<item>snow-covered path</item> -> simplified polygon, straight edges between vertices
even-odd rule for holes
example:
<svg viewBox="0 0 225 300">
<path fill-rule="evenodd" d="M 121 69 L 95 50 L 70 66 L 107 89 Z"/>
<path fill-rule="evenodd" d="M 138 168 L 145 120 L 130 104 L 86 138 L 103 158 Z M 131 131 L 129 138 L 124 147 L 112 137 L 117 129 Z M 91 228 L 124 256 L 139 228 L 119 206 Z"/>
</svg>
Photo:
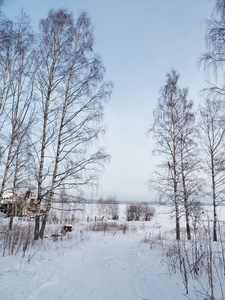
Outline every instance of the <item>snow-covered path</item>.
<svg viewBox="0 0 225 300">
<path fill-rule="evenodd" d="M 19 259 L 15 257 L 7 257 L 3 259 L 4 264 L 1 270 L 0 282 L 4 277 L 4 288 L 0 285 L 0 299 L 5 300 L 55 300 L 59 299 L 66 300 L 108 300 L 112 299 L 121 300 L 142 300 L 146 299 L 151 300 L 175 299 L 174 296 L 180 294 L 180 299 L 184 299 L 182 283 L 178 286 L 176 282 L 169 278 L 164 267 L 160 263 L 161 256 L 155 251 L 150 249 L 149 245 L 140 242 L 140 237 L 136 234 L 128 233 L 124 235 L 121 233 L 112 234 L 112 233 L 95 232 L 90 234 L 90 238 L 74 246 L 63 247 L 60 241 L 55 243 L 55 247 L 60 247 L 55 251 L 44 251 L 36 252 L 28 264 L 28 258 L 23 259 Z"/>
</svg>

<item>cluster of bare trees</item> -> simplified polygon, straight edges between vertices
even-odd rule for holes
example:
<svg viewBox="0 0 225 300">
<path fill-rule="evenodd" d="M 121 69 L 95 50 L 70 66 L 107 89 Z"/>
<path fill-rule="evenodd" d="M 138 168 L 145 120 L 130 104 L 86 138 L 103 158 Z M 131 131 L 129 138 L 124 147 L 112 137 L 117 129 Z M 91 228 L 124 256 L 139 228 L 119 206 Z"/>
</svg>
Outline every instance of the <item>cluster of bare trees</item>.
<svg viewBox="0 0 225 300">
<path fill-rule="evenodd" d="M 104 217 L 108 219 L 117 220 L 119 217 L 119 208 L 118 203 L 115 198 L 116 197 L 110 197 L 110 196 L 106 199 L 99 199 L 96 204 L 96 211 L 98 215 L 98 217 L 102 219 Z"/>
<path fill-rule="evenodd" d="M 156 143 L 155 154 L 159 154 L 163 159 L 159 165 L 154 177 L 151 180 L 151 184 L 159 193 L 160 201 L 171 200 L 174 204 L 174 209 L 176 220 L 176 239 L 180 241 L 180 217 L 184 214 L 186 218 L 186 224 L 187 238 L 191 240 L 190 221 L 190 217 L 192 213 L 196 208 L 200 199 L 212 199 L 213 209 L 213 240 L 217 242 L 217 207 L 223 199 L 225 190 L 225 100 L 224 102 L 225 89 L 224 85 L 220 86 L 212 85 L 205 90 L 205 99 L 201 104 L 198 110 L 194 113 L 192 101 L 187 99 L 188 93 L 188 89 L 180 89 L 178 85 L 179 74 L 173 70 L 166 77 L 166 82 L 161 91 L 157 107 L 154 111 L 154 120 L 153 125 L 149 132 L 153 132 Z M 201 62 L 205 65 L 207 72 L 212 67 L 219 77 L 221 77 L 220 69 L 222 68 L 222 76 L 224 73 L 223 69 L 225 58 L 225 45 L 224 41 L 225 35 L 225 0 L 218 0 L 216 4 L 215 18 L 209 21 L 208 32 L 206 36 L 208 48 L 208 52 L 201 58 Z"/>
<path fill-rule="evenodd" d="M 22 12 L 16 22 L 9 20 L 1 14 L 0 25 L 0 62 L 1 66 L 0 75 L 0 135 L 1 139 L 0 154 L 0 169 L 1 173 L 0 192 L 0 200 L 7 187 L 14 193 L 25 186 L 25 181 L 29 181 L 30 172 L 33 168 L 33 162 L 31 154 L 31 144 L 30 135 L 32 126 L 35 124 L 34 111 L 34 73 L 32 69 L 32 53 L 31 49 L 34 38 L 29 25 L 29 20 L 26 14 Z"/>
<path fill-rule="evenodd" d="M 147 203 L 146 202 L 142 202 L 142 203 L 135 204 L 131 204 L 126 206 L 126 215 L 127 221 L 140 221 L 138 220 L 146 221 L 150 221 L 151 219 L 154 215 L 155 211 L 153 207 Z"/>
<path fill-rule="evenodd" d="M 103 82 L 104 70 L 100 57 L 93 50 L 94 41 L 92 24 L 87 14 L 83 13 L 75 20 L 72 14 L 66 10 L 62 9 L 56 11 L 50 10 L 46 18 L 40 21 L 38 32 L 33 32 L 27 15 L 23 12 L 16 22 L 12 21 L 1 15 L 0 26 L 0 132 L 1 139 L 0 152 L 0 167 L 1 175 L 0 200 L 7 187 L 15 193 L 28 186 L 30 181 L 37 189 L 35 229 L 34 239 L 42 238 L 50 209 L 54 199 L 54 195 L 59 192 L 62 186 L 66 189 L 75 190 L 78 195 L 84 186 L 97 183 L 99 171 L 109 158 L 108 154 L 102 149 L 93 150 L 92 144 L 104 133 L 105 129 L 101 125 L 105 102 L 111 94 L 112 86 L 110 82 Z M 40 204 L 46 202 L 46 212 L 40 225 Z"/>
</svg>

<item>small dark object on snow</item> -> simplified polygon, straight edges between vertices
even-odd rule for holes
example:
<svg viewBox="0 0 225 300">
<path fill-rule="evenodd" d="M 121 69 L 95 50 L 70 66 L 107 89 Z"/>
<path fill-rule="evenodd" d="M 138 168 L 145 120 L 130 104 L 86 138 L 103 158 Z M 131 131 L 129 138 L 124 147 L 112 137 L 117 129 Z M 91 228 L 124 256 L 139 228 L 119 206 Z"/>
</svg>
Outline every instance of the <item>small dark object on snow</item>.
<svg viewBox="0 0 225 300">
<path fill-rule="evenodd" d="M 68 232 L 72 232 L 72 225 L 64 225 L 63 227 L 63 231 L 64 233 Z"/>
</svg>

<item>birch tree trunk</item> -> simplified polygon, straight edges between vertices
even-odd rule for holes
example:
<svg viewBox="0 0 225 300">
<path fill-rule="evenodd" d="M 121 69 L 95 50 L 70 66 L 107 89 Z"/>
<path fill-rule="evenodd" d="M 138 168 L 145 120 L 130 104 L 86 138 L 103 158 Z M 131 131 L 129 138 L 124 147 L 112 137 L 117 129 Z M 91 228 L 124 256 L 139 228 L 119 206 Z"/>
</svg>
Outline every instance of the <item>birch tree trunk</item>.
<svg viewBox="0 0 225 300">
<path fill-rule="evenodd" d="M 185 212 L 186 224 L 186 228 L 187 236 L 188 240 L 191 240 L 190 221 L 189 218 L 189 209 L 188 198 L 187 194 L 186 183 L 184 171 L 184 166 L 183 149 L 183 142 L 181 139 L 181 167 L 182 183 L 183 187 L 184 203 Z"/>
<path fill-rule="evenodd" d="M 41 150 L 40 165 L 38 177 L 38 191 L 36 207 L 35 227 L 34 240 L 38 240 L 40 236 L 40 205 L 42 201 L 42 191 L 43 171 L 45 155 L 46 143 L 46 137 L 47 123 L 48 119 L 49 107 L 51 92 L 53 82 L 54 74 L 55 60 L 54 58 L 56 51 L 54 50 L 53 62 L 51 68 L 48 91 L 46 101 L 45 103 L 44 118 L 43 128 Z"/>
<path fill-rule="evenodd" d="M 14 201 L 15 189 L 17 179 L 17 175 L 19 162 L 19 151 L 17 151 L 16 156 L 16 163 L 14 176 L 13 185 L 13 189 L 12 193 L 13 195 L 13 199 Z M 12 208 L 10 219 L 9 226 L 9 230 L 12 230 L 13 223 L 13 219 L 15 215 L 15 203 L 13 203 Z"/>
<path fill-rule="evenodd" d="M 177 152 L 176 143 L 177 145 L 176 132 L 176 124 L 174 116 L 173 101 L 173 95 L 172 93 L 170 102 L 171 108 L 171 113 L 173 132 L 173 162 L 174 180 L 174 187 L 175 205 L 176 223 L 176 239 L 179 240 L 180 240 L 180 219 L 179 212 L 178 193 L 178 189 L 177 170 L 177 159 L 176 161 Z"/>
<path fill-rule="evenodd" d="M 213 152 L 212 150 L 211 157 L 211 171 L 212 189 L 213 207 L 213 241 L 217 241 L 217 219 L 216 202 L 216 192 L 215 175 L 214 158 Z"/>
</svg>

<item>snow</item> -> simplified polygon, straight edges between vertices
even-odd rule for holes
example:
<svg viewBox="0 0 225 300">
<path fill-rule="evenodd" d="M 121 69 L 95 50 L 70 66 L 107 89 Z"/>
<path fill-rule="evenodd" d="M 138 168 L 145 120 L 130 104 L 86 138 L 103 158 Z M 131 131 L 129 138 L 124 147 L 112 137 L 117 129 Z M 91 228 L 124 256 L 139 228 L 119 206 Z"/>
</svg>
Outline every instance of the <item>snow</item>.
<svg viewBox="0 0 225 300">
<path fill-rule="evenodd" d="M 174 220 L 171 220 L 166 207 L 157 207 L 155 215 L 150 222 L 132 222 L 118 221 L 121 225 L 127 224 L 129 229 L 124 233 L 113 228 L 107 231 L 91 231 L 92 223 L 80 223 L 73 225 L 73 231 L 66 234 L 63 238 L 54 242 L 50 234 L 43 241 L 36 241 L 34 246 L 27 251 L 24 258 L 22 253 L 0 257 L 0 300 L 35 300 L 40 299 L 54 300 L 58 299 L 65 300 L 101 300 L 105 299 L 128 300 L 162 300 L 187 299 L 182 280 L 177 274 L 170 276 L 163 262 L 163 248 L 156 245 L 164 240 L 160 241 L 160 236 L 167 236 L 169 241 L 174 241 Z M 189 299 L 197 299 L 194 290 L 189 288 Z M 220 209 L 220 217 L 225 216 L 225 206 Z M 151 237 L 152 243 L 144 243 L 143 239 Z M 7 221 L 3 219 L 2 224 Z"/>
</svg>

